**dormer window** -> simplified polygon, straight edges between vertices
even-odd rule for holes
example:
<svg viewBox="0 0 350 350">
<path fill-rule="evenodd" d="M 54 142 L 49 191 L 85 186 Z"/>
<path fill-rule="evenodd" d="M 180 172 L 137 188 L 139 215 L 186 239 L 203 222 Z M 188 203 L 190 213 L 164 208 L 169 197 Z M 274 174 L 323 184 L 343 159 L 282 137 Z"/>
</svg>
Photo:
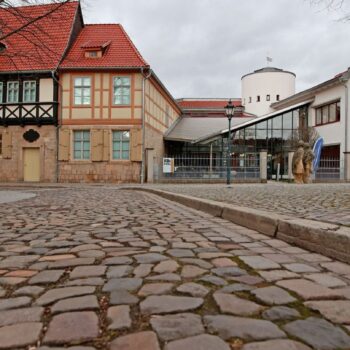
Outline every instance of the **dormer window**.
<svg viewBox="0 0 350 350">
<path fill-rule="evenodd" d="M 85 50 L 85 57 L 88 58 L 102 58 L 110 44 L 110 41 L 106 42 L 94 41 L 88 41 L 84 45 L 80 46 Z"/>
<path fill-rule="evenodd" d="M 89 57 L 95 58 L 93 57 L 98 57 L 98 55 L 99 51 L 90 51 L 89 53 Z"/>
</svg>

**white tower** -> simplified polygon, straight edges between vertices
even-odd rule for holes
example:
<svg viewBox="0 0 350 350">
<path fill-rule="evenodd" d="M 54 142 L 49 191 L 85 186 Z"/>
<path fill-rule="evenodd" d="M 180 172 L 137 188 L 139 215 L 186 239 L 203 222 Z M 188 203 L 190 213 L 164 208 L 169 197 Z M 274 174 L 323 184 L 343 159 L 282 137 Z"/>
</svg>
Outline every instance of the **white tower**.
<svg viewBox="0 0 350 350">
<path fill-rule="evenodd" d="M 270 106 L 273 103 L 295 94 L 295 82 L 296 76 L 294 73 L 271 67 L 266 67 L 245 75 L 241 78 L 242 86 L 242 103 L 244 106 L 246 112 L 261 116 L 274 111 Z"/>
</svg>

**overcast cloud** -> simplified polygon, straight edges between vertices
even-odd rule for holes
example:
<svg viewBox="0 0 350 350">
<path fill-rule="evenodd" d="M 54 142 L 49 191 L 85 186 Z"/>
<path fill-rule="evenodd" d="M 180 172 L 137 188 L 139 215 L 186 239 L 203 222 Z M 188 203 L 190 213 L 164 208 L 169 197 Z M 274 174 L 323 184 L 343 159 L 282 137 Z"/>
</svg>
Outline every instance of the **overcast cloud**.
<svg viewBox="0 0 350 350">
<path fill-rule="evenodd" d="M 85 22 L 90 23 L 121 23 L 124 27 L 143 56 L 173 95 L 177 98 L 184 97 L 240 97 L 240 76 L 266 65 L 267 52 L 273 59 L 273 65 L 297 73 L 297 90 L 300 91 L 326 80 L 350 67 L 350 22 L 336 21 L 342 16 L 342 12 L 330 12 L 319 7 L 310 6 L 309 0 L 96 0 L 88 0 L 87 6 L 84 10 Z M 349 0 L 346 0 L 346 7 L 341 11 L 349 11 Z"/>
</svg>

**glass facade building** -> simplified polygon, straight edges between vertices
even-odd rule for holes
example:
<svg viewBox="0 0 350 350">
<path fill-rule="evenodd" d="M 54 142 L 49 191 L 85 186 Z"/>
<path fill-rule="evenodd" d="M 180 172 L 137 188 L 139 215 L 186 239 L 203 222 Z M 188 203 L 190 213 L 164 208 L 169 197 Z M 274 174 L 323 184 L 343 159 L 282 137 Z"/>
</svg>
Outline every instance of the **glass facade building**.
<svg viewBox="0 0 350 350">
<path fill-rule="evenodd" d="M 308 104 L 285 112 L 273 113 L 264 117 L 260 117 L 234 127 L 231 134 L 231 165 L 232 169 L 249 168 L 253 163 L 256 167 L 256 161 L 259 157 L 260 151 L 267 151 L 268 159 L 268 178 L 275 178 L 279 168 L 279 175 L 286 178 L 288 174 L 288 153 L 295 151 L 297 143 L 300 139 L 304 139 L 303 133 L 308 131 Z M 210 158 L 215 165 L 220 162 L 221 166 L 226 166 L 228 133 L 223 133 L 215 137 L 211 137 L 198 143 L 182 142 L 167 142 L 166 148 L 169 156 L 175 158 L 179 155 L 190 158 L 202 159 L 202 163 L 208 163 Z"/>
<path fill-rule="evenodd" d="M 305 106 L 280 114 L 258 121 L 251 121 L 249 126 L 236 130 L 234 134 L 232 142 L 233 160 L 233 165 L 239 161 L 242 165 L 242 161 L 249 162 L 249 158 L 255 158 L 257 154 L 262 151 L 267 151 L 268 157 L 268 177 L 273 178 L 277 172 L 278 163 L 280 168 L 280 175 L 288 175 L 288 153 L 294 151 L 298 140 L 303 138 L 303 133 L 307 131 L 308 127 L 308 108 Z"/>
</svg>

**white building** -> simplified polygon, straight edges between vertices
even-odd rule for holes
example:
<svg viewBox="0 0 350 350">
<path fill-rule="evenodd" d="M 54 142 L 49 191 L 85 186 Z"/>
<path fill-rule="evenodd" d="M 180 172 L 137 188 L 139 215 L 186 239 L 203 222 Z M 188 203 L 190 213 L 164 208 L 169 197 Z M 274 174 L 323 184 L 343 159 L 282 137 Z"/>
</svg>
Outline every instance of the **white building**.
<svg viewBox="0 0 350 350">
<path fill-rule="evenodd" d="M 322 156 L 331 158 L 340 159 L 340 164 L 344 172 L 343 176 L 350 181 L 350 106 L 349 102 L 350 74 L 350 67 L 348 70 L 342 73 L 337 75 L 333 78 L 304 91 L 298 93 L 278 102 L 273 103 L 271 107 L 275 111 L 291 107 L 299 103 L 306 101 L 310 101 L 308 109 L 308 125 L 313 126 L 324 140 L 324 146 L 322 152 Z"/>
<path fill-rule="evenodd" d="M 273 111 L 270 104 L 277 102 L 295 94 L 295 82 L 296 76 L 294 73 L 271 67 L 266 67 L 245 75 L 241 78 L 242 96 L 242 102 L 246 112 L 254 114 L 258 116 L 264 115 Z"/>
<path fill-rule="evenodd" d="M 295 150 L 295 144 L 301 138 L 307 127 L 314 127 L 325 143 L 322 150 L 320 167 L 315 175 L 316 180 L 343 180 L 350 181 L 350 105 L 349 101 L 350 75 L 350 69 L 324 82 L 299 93 L 294 93 L 295 75 L 273 68 L 265 68 L 242 78 L 243 102 L 248 113 L 253 113 L 257 116 L 250 120 L 234 124 L 231 129 L 232 137 L 232 152 L 237 159 L 245 161 L 238 164 L 246 164 L 260 152 L 267 151 L 268 163 L 268 178 L 273 179 L 280 178 L 291 179 L 291 155 Z M 228 129 L 219 131 L 191 141 L 192 147 L 196 145 L 208 145 L 228 138 Z M 262 101 L 261 98 L 270 94 L 270 101 Z M 278 94 L 281 99 L 276 102 Z M 260 103 L 256 97 L 260 95 Z M 233 164 L 237 163 L 233 158 Z M 222 152 L 226 151 L 222 147 Z"/>
</svg>

